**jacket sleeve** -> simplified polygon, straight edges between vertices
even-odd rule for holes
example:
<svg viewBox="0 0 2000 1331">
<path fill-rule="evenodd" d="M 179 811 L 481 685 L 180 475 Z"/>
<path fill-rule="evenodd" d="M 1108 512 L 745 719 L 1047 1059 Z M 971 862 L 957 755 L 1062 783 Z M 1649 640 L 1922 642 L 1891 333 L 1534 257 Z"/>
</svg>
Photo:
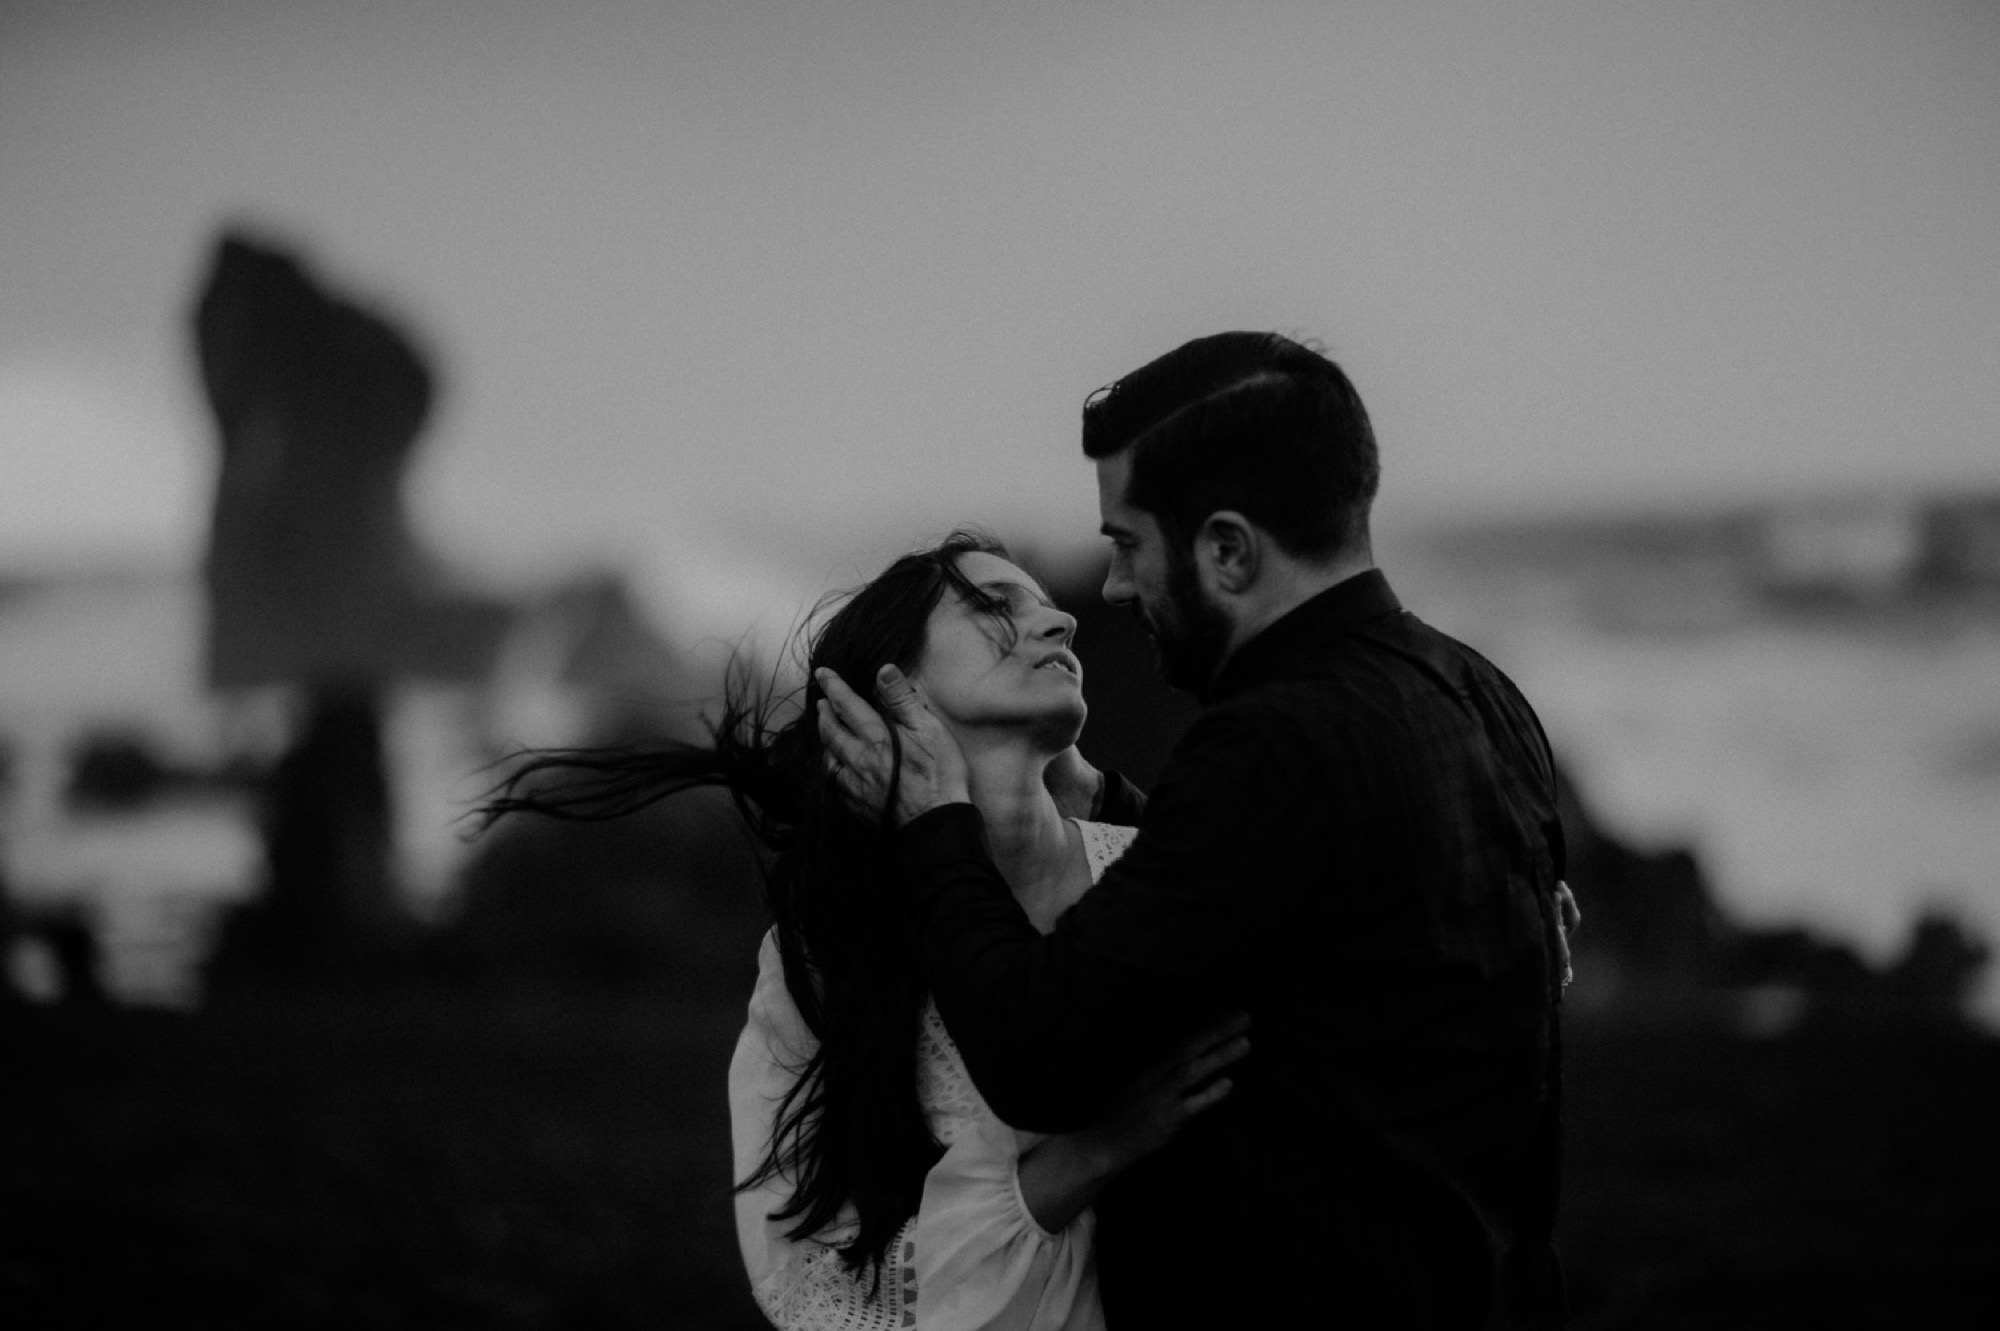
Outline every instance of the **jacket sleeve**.
<svg viewBox="0 0 2000 1331">
<path fill-rule="evenodd" d="M 1267 890 L 1288 789 L 1295 790 L 1306 760 L 1293 728 L 1280 715 L 1236 708 L 1206 714 L 1189 729 L 1143 812 L 1136 841 L 1049 936 L 1040 935 L 1018 906 L 985 849 L 982 816 L 969 804 L 946 805 L 910 822 L 897 838 L 924 974 L 975 1081 L 995 1112 L 1009 1124 L 1044 1132 L 1068 1131 L 1087 1123 L 1110 1096 L 1203 1021 L 1240 999 L 1228 982 L 1243 954 L 1247 895 Z"/>
</svg>

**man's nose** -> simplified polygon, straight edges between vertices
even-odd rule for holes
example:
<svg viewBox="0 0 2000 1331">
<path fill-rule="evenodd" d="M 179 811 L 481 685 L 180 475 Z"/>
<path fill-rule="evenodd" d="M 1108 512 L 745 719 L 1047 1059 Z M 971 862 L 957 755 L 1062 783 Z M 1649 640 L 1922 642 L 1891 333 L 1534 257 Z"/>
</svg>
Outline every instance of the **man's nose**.
<svg viewBox="0 0 2000 1331">
<path fill-rule="evenodd" d="M 1122 606 L 1133 600 L 1133 587 L 1131 579 L 1120 566 L 1118 562 L 1114 560 L 1107 572 L 1101 591 L 1102 598 L 1108 603 L 1115 606 Z"/>
</svg>

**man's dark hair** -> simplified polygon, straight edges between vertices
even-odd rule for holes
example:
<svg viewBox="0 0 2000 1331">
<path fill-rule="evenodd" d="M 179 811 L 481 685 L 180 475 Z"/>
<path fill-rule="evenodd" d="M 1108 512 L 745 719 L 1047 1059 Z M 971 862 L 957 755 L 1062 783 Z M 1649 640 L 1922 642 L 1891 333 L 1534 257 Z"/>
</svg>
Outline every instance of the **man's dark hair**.
<svg viewBox="0 0 2000 1331">
<path fill-rule="evenodd" d="M 1228 332 L 1192 340 L 1093 394 L 1083 409 L 1082 439 L 1085 455 L 1096 460 L 1133 449 L 1127 501 L 1158 519 L 1173 551 L 1185 552 L 1205 518 L 1222 509 L 1236 510 L 1270 534 L 1285 551 L 1300 558 L 1323 559 L 1368 547 L 1368 513 L 1380 476 L 1373 430 L 1357 392 L 1339 367 L 1317 350 L 1275 333 Z"/>
</svg>

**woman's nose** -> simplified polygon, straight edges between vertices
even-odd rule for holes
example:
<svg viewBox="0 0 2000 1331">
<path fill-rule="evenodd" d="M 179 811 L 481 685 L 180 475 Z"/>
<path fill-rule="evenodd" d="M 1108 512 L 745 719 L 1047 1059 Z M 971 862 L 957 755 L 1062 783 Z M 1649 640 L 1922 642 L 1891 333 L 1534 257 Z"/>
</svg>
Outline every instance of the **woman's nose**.
<svg viewBox="0 0 2000 1331">
<path fill-rule="evenodd" d="M 1054 607 L 1046 607 L 1043 613 L 1043 620 L 1034 631 L 1037 638 L 1054 640 L 1067 647 L 1074 635 L 1077 623 L 1073 615 Z"/>
</svg>

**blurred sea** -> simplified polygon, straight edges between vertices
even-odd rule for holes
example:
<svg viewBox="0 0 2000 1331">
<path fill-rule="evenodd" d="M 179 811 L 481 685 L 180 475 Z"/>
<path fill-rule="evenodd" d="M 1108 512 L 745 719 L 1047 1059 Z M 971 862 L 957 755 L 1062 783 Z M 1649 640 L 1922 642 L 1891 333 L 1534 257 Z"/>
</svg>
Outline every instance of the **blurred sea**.
<svg viewBox="0 0 2000 1331">
<path fill-rule="evenodd" d="M 1413 610 L 1494 658 L 1529 694 L 1586 802 L 1611 832 L 1648 850 L 1682 845 L 1694 850 L 1724 912 L 1744 925 L 1803 925 L 1883 963 L 1900 953 L 1920 912 L 1941 909 L 1989 944 L 2000 940 L 2000 598 L 1770 594 L 1719 541 L 1702 542 L 1697 556 L 1624 558 L 1557 540 L 1450 536 L 1383 555 L 1394 584 Z M 30 769 L 61 759 L 56 732 L 78 714 L 157 735 L 168 748 L 198 759 L 230 736 L 193 677 L 199 605 L 178 577 L 158 575 L 0 599 L 0 741 L 12 755 L 11 803 L 0 826 L 0 863 L 17 901 L 38 907 L 80 898 L 99 927 L 107 988 L 132 1000 L 183 1005 L 199 1000 L 194 974 L 220 907 L 253 892 L 262 864 L 247 806 L 193 803 L 128 815 L 63 816 L 51 807 L 20 807 L 23 785 L 60 786 Z M 431 905 L 456 840 L 442 824 L 455 807 L 435 790 L 420 804 L 431 835 L 405 821 L 406 852 L 428 857 Z M 449 727 L 432 720 L 421 744 L 431 784 L 448 783 Z M 1986 1024 L 2000 1028 L 2000 968 L 1989 968 L 1975 1004 Z M 44 986 L 49 960 L 18 952 L 8 960 L 20 984 Z M 391 711 L 415 732 L 422 707 Z"/>
<path fill-rule="evenodd" d="M 1649 851 L 1680 845 L 1694 851 L 1722 909 L 1737 923 L 1766 927 L 1797 924 L 1852 946 L 1877 965 L 1899 955 L 1920 912 L 1939 909 L 1990 945 L 2000 941 L 2000 600 L 1991 595 L 1910 595 L 1889 586 L 1777 586 L 1744 576 L 1743 562 L 1709 544 L 1700 558 L 1601 558 L 1552 540 L 1533 552 L 1446 540 L 1399 565 L 1392 576 L 1411 608 L 1497 661 L 1527 693 L 1586 803 L 1615 834 Z M 1974 1004 L 1984 1023 L 2000 1029 L 2000 973 L 1989 966 Z"/>
</svg>

